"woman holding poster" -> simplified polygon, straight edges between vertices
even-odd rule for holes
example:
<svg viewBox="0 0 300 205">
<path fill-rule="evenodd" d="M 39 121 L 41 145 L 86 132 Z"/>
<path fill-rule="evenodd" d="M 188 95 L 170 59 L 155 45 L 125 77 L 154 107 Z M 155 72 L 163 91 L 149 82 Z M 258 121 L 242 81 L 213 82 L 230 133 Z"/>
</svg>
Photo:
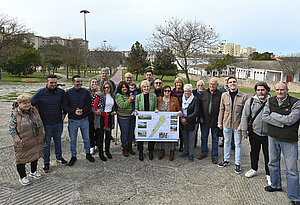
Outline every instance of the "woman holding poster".
<svg viewBox="0 0 300 205">
<path fill-rule="evenodd" d="M 164 86 L 162 92 L 163 97 L 159 97 L 158 96 L 157 101 L 158 110 L 164 112 L 178 112 L 178 116 L 182 116 L 181 107 L 180 107 L 178 99 L 175 97 L 173 97 L 169 94 L 171 94 L 171 87 L 169 86 Z M 169 159 L 171 161 L 173 161 L 175 157 L 175 152 L 176 142 L 159 142 L 157 145 L 160 150 L 160 154 L 158 157 L 158 159 L 162 159 L 163 158 L 165 154 L 165 150 L 170 150 L 170 154 Z"/>
<path fill-rule="evenodd" d="M 139 115 L 138 114 L 138 111 L 154 111 L 158 112 L 157 107 L 157 99 L 155 94 L 151 93 L 149 93 L 150 89 L 150 85 L 149 81 L 145 80 L 143 81 L 142 81 L 140 86 L 141 90 L 142 93 L 136 96 L 135 105 L 135 116 Z M 151 160 L 153 160 L 153 153 L 155 142 L 148 142 L 149 158 Z M 142 161 L 143 161 L 144 157 L 143 156 L 143 141 L 139 141 L 138 144 L 139 156 L 139 160 Z"/>
<path fill-rule="evenodd" d="M 184 151 L 181 157 L 185 157 L 185 156 L 189 155 L 189 160 L 193 162 L 194 143 L 195 139 L 196 125 L 196 119 L 198 115 L 198 104 L 197 99 L 192 93 L 192 85 L 187 83 L 184 87 L 184 95 L 179 100 L 182 110 L 182 115 L 183 115 L 180 120 L 180 127 L 184 142 Z"/>
</svg>

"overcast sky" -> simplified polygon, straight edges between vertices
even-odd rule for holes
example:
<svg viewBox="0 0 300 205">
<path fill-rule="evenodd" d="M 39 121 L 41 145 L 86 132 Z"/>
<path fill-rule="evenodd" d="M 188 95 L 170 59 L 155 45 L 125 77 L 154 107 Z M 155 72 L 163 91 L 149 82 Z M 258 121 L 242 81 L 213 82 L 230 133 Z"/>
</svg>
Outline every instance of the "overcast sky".
<svg viewBox="0 0 300 205">
<path fill-rule="evenodd" d="M 198 20 L 213 27 L 220 35 L 220 40 L 225 40 L 231 43 L 240 44 L 242 48 L 250 46 L 256 48 L 260 52 L 268 51 L 280 55 L 295 53 L 300 52 L 300 0 L 294 0 L 180 0 L 67 0 L 52 0 L 48 1 L 40 0 L 0 0 L 0 13 L 5 14 L 18 19 L 37 35 L 46 37 L 50 36 L 73 37 L 71 38 L 84 37 L 83 20 L 83 15 L 79 11 L 83 9 L 90 11 L 87 15 L 87 38 L 90 43 L 90 49 L 97 47 L 105 40 L 110 44 L 116 46 L 118 50 L 129 50 L 134 42 L 138 41 L 144 44 L 153 31 L 156 25 L 162 24 L 167 20 L 173 17 L 181 18 L 187 20 Z"/>
</svg>

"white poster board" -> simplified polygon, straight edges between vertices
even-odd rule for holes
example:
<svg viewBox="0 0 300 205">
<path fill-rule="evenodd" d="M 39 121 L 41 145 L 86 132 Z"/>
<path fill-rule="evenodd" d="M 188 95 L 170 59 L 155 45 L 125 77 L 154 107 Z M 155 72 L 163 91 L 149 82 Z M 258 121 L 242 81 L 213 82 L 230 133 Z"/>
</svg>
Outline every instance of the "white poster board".
<svg viewBox="0 0 300 205">
<path fill-rule="evenodd" d="M 158 112 L 158 113 L 146 111 L 138 111 L 138 115 L 136 117 L 135 137 L 137 141 L 158 141 L 173 142 L 177 142 L 179 138 L 179 118 L 177 114 L 179 113 L 175 112 Z"/>
</svg>

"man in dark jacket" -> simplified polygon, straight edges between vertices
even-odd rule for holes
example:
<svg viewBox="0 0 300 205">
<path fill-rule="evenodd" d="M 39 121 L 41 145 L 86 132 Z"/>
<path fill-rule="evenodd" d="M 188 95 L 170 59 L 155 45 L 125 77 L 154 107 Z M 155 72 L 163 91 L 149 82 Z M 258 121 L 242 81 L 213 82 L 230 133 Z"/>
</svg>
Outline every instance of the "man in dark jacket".
<svg viewBox="0 0 300 205">
<path fill-rule="evenodd" d="M 90 94 L 87 89 L 82 88 L 82 80 L 80 76 L 76 75 L 77 76 L 73 76 L 72 80 L 74 87 L 66 91 L 64 98 L 64 109 L 68 114 L 68 128 L 70 140 L 71 159 L 69 162 L 69 166 L 73 166 L 77 159 L 76 157 L 77 155 L 76 147 L 77 143 L 78 128 L 80 128 L 84 144 L 84 148 L 86 155 L 86 159 L 90 161 L 90 162 L 94 162 L 96 160 L 91 156 L 90 152 L 89 129 L 89 125 L 88 116 L 91 109 L 91 98 Z"/>
<path fill-rule="evenodd" d="M 209 82 L 209 88 L 206 90 L 201 92 L 199 100 L 199 104 L 200 108 L 199 117 L 201 123 L 201 153 L 198 158 L 200 161 L 208 156 L 208 141 L 209 129 L 211 129 L 212 143 L 211 155 L 213 164 L 217 164 L 218 154 L 218 143 L 219 139 L 217 135 L 218 129 L 217 124 L 219 112 L 219 108 L 222 94 L 222 92 L 217 89 L 218 85 L 218 78 L 211 78 Z"/>
<path fill-rule="evenodd" d="M 36 106 L 38 110 L 44 125 L 45 135 L 43 156 L 44 164 L 43 169 L 45 173 L 49 173 L 50 159 L 50 147 L 51 139 L 53 137 L 55 154 L 57 163 L 59 163 L 63 165 L 67 165 L 67 161 L 62 157 L 61 140 L 61 135 L 63 131 L 63 122 L 65 115 L 63 112 L 63 98 L 65 91 L 57 87 L 57 75 L 48 75 L 46 81 L 46 87 L 39 89 L 33 96 L 31 100 L 32 105 Z"/>
<path fill-rule="evenodd" d="M 298 132 L 300 120 L 300 100 L 289 95 L 288 94 L 288 86 L 285 82 L 280 82 L 275 85 L 276 96 L 270 98 L 264 107 L 262 119 L 269 124 L 268 125 L 269 159 L 269 166 L 271 181 L 271 185 L 266 187 L 265 190 L 269 192 L 282 191 L 280 164 L 281 156 L 281 151 L 282 151 L 286 167 L 287 193 L 289 199 L 291 200 L 292 204 L 300 204 L 300 195 L 298 163 Z"/>
</svg>

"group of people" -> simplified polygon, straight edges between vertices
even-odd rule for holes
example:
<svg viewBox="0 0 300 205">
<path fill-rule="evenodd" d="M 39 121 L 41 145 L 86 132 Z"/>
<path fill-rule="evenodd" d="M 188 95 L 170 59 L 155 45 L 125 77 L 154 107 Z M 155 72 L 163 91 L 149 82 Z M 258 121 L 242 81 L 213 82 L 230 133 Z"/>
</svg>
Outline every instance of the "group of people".
<svg viewBox="0 0 300 205">
<path fill-rule="evenodd" d="M 50 168 L 50 142 L 53 137 L 56 160 L 59 164 L 73 166 L 77 159 L 77 141 L 78 127 L 81 130 L 86 158 L 90 162 L 96 161 L 92 155 L 95 151 L 99 150 L 99 158 L 103 161 L 113 158 L 110 152 L 111 132 L 115 125 L 115 115 L 121 132 L 121 139 L 122 153 L 125 158 L 136 154 L 133 149 L 135 122 L 135 117 L 139 115 L 140 111 L 167 112 L 176 112 L 180 119 L 179 142 L 148 142 L 149 159 L 153 161 L 155 145 L 159 150 L 158 159 L 163 159 L 167 151 L 169 155 L 169 160 L 173 161 L 175 157 L 175 150 L 179 143 L 180 157 L 188 157 L 189 161 L 194 161 L 194 149 L 198 140 L 198 130 L 201 129 L 201 154 L 197 157 L 200 161 L 208 156 L 208 139 L 210 130 L 212 140 L 211 155 L 211 162 L 221 167 L 227 167 L 230 163 L 230 154 L 232 143 L 234 143 L 235 157 L 235 172 L 241 174 L 242 137 L 249 138 L 251 149 L 250 155 L 251 163 L 251 169 L 244 175 L 250 178 L 257 174 L 260 149 L 262 148 L 264 157 L 266 177 L 269 185 L 264 189 L 270 192 L 281 191 L 280 153 L 282 152 L 285 160 L 287 179 L 287 190 L 289 199 L 295 204 L 300 203 L 299 188 L 299 178 L 297 162 L 298 156 L 298 133 L 300 113 L 300 100 L 288 95 L 288 85 L 282 81 L 275 85 L 276 96 L 272 97 L 269 93 L 270 87 L 264 82 L 259 82 L 254 86 L 255 94 L 251 97 L 239 91 L 237 79 L 233 77 L 225 77 L 225 86 L 218 90 L 218 78 L 210 78 L 207 90 L 203 80 L 198 81 L 194 90 L 191 84 L 187 84 L 179 77 L 175 78 L 173 90 L 170 86 L 164 86 L 161 78 L 154 79 L 152 70 L 146 70 L 146 78 L 138 86 L 132 82 L 132 73 L 126 73 L 123 80 L 116 86 L 114 82 L 108 79 L 108 70 L 103 69 L 99 80 L 95 78 L 91 79 L 89 89 L 82 88 L 82 80 L 80 76 L 72 76 L 73 87 L 66 91 L 57 87 L 57 78 L 54 74 L 47 77 L 46 86 L 35 93 L 32 98 L 27 95 L 21 95 L 17 98 L 18 106 L 13 109 L 9 125 L 10 133 L 13 138 L 17 169 L 20 176 L 20 184 L 25 185 L 31 184 L 25 172 L 25 163 L 31 163 L 31 171 L 29 176 L 39 179 L 43 176 L 37 171 L 37 161 L 42 155 L 44 160 L 43 170 L 47 173 Z M 62 156 L 61 141 L 61 136 L 63 129 L 63 122 L 66 115 L 68 115 L 68 129 L 70 140 L 71 159 L 68 163 Z M 218 165 L 219 147 L 219 135 L 224 136 L 224 159 Z M 140 161 L 144 161 L 144 142 L 139 140 L 137 146 Z"/>
</svg>

